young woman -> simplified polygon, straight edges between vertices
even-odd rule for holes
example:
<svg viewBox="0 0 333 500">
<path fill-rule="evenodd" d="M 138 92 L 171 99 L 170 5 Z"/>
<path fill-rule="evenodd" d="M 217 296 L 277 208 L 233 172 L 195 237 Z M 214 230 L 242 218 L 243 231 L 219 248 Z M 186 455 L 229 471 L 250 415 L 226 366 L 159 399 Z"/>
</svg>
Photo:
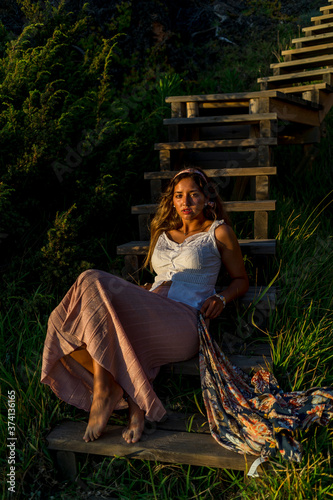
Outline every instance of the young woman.
<svg viewBox="0 0 333 500">
<path fill-rule="evenodd" d="M 187 168 L 175 174 L 163 196 L 151 225 L 151 242 L 145 265 L 150 264 L 157 274 L 149 291 L 103 271 L 89 270 L 81 274 L 57 308 L 51 313 L 43 355 L 42 382 L 48 384 L 60 399 L 91 412 L 83 439 L 87 442 L 97 439 L 102 433 L 113 410 L 129 405 L 129 423 L 122 436 L 129 443 L 135 443 L 141 438 L 145 418 L 152 421 L 160 421 L 166 413 L 151 384 L 163 364 L 189 359 L 198 352 L 197 313 L 199 309 L 206 319 L 212 319 L 221 314 L 226 304 L 245 293 L 248 288 L 248 282 L 239 245 L 217 192 L 201 169 Z M 219 296 L 214 288 L 222 262 L 232 280 Z"/>
</svg>

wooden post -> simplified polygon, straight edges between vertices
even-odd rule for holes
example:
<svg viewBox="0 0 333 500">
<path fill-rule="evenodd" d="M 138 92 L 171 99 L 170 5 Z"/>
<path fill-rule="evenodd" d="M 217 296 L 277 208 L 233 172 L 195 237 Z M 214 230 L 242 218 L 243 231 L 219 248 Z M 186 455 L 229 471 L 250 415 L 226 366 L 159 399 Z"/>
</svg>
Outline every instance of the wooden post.
<svg viewBox="0 0 333 500">
<path fill-rule="evenodd" d="M 150 229 L 149 231 L 150 215 L 148 214 L 141 214 L 138 216 L 139 224 L 139 229 L 140 239 L 141 241 L 145 241 L 150 239 Z"/>
<path fill-rule="evenodd" d="M 186 117 L 186 104 L 183 102 L 175 102 L 171 103 L 171 117 L 174 118 L 179 118 Z"/>
<path fill-rule="evenodd" d="M 256 211 L 254 214 L 254 239 L 265 239 L 268 235 L 268 212 L 264 211 Z M 256 200 L 265 200 L 269 199 L 269 176 L 256 176 L 252 181 L 252 191 Z M 267 167 L 271 165 L 271 151 L 269 146 L 258 146 L 258 167 Z M 259 127 L 259 136 L 267 138 L 275 135 L 274 125 L 271 120 L 261 120 Z M 270 98 L 261 98 L 257 100 L 257 113 L 270 113 Z"/>
<path fill-rule="evenodd" d="M 307 91 L 302 93 L 302 98 L 306 100 L 318 103 L 320 102 L 320 97 L 319 90 L 315 89 L 313 90 Z"/>
<path fill-rule="evenodd" d="M 169 170 L 171 169 L 170 162 L 170 150 L 160 150 L 159 154 L 160 158 L 160 170 L 165 171 Z"/>
<path fill-rule="evenodd" d="M 199 107 L 198 102 L 187 102 L 186 104 L 187 118 L 193 118 L 199 116 Z"/>
</svg>

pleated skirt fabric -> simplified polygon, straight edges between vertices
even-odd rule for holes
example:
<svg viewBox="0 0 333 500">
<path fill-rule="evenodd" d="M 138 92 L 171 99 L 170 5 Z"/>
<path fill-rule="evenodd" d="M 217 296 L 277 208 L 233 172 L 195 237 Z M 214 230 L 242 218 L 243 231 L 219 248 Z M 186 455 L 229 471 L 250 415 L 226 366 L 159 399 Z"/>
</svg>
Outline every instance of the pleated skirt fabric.
<svg viewBox="0 0 333 500">
<path fill-rule="evenodd" d="M 91 406 L 93 387 L 93 375 L 70 355 L 76 350 L 84 348 L 94 360 L 110 372 L 122 388 L 145 412 L 145 417 L 150 421 L 160 421 L 166 413 L 161 402 L 154 391 L 152 383 L 162 365 L 192 358 L 199 350 L 199 342 L 197 324 L 197 312 L 195 308 L 167 298 L 168 288 L 162 286 L 151 292 L 104 271 L 88 270 L 81 274 L 58 306 L 50 315 L 44 349 L 41 381 L 49 386 L 60 399 L 79 408 L 89 411 Z M 125 407 L 123 400 L 117 408 Z"/>
</svg>

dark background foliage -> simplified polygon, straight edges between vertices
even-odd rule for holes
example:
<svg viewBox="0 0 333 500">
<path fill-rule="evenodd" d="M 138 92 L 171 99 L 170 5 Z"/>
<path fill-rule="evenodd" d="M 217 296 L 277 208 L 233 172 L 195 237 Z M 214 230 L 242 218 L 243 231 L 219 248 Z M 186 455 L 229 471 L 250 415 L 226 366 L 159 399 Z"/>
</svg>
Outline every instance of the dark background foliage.
<svg viewBox="0 0 333 500">
<path fill-rule="evenodd" d="M 137 222 L 130 214 L 130 205 L 149 201 L 148 185 L 143 180 L 143 171 L 158 169 L 158 156 L 152 146 L 166 137 L 162 121 L 170 112 L 164 101 L 166 95 L 253 90 L 257 88 L 256 79 L 260 74 L 269 74 L 269 65 L 275 58 L 273 50 L 287 47 L 301 25 L 321 3 L 300 1 L 216 1 L 134 0 L 130 1 L 72 0 L 4 0 L 0 9 L 1 100 L 0 107 L 0 216 L 1 284 L 3 296 L 23 294 L 42 280 L 46 290 L 64 291 L 81 271 L 91 266 L 111 270 L 121 269 L 121 262 L 116 257 L 116 245 L 137 238 Z"/>
</svg>

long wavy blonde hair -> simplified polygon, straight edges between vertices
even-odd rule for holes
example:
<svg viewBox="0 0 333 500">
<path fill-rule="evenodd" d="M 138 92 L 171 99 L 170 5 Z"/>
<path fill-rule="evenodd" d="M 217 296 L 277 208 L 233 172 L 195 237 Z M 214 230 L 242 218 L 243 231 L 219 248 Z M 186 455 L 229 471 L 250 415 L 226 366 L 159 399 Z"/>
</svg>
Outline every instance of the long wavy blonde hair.
<svg viewBox="0 0 333 500">
<path fill-rule="evenodd" d="M 223 205 L 222 200 L 219 195 L 214 184 L 209 179 L 201 168 L 186 167 L 173 177 L 165 191 L 162 195 L 155 215 L 151 222 L 150 229 L 151 235 L 149 249 L 145 260 L 142 266 L 152 269 L 151 262 L 152 255 L 158 239 L 161 233 L 169 231 L 173 229 L 178 229 L 182 226 L 182 222 L 181 218 L 173 207 L 173 200 L 174 188 L 182 179 L 190 177 L 194 180 L 200 190 L 205 196 L 207 200 L 207 204 L 204 209 L 204 215 L 206 219 L 214 221 L 223 219 L 229 225 L 231 225 L 230 220 Z"/>
</svg>

